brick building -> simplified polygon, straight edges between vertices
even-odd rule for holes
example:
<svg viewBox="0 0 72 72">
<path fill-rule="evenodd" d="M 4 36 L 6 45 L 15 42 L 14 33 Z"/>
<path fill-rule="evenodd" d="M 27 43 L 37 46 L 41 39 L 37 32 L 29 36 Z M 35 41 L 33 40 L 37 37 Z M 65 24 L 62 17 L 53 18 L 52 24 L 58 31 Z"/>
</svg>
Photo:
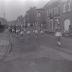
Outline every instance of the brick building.
<svg viewBox="0 0 72 72">
<path fill-rule="evenodd" d="M 34 7 L 32 8 L 31 8 L 26 12 L 25 19 L 25 23 L 28 25 L 33 26 L 34 29 L 40 30 L 41 28 L 44 29 L 46 25 L 46 20 L 45 16 L 46 18 L 45 14 L 46 16 L 45 11 L 43 8 L 38 9 Z"/>
<path fill-rule="evenodd" d="M 47 3 L 44 7 L 46 14 L 46 22 L 48 29 L 49 32 L 55 32 L 55 31 L 59 26 L 61 29 L 61 9 L 60 5 L 61 7 L 61 2 L 58 0 L 54 0 L 56 1 L 51 2 L 53 1 Z"/>
<path fill-rule="evenodd" d="M 57 0 L 53 0 L 55 1 L 51 1 L 49 2 L 44 6 L 46 14 L 46 22 L 48 27 L 48 31 L 53 32 L 55 32 L 55 29 L 59 27 L 58 26 L 60 27 L 63 32 L 69 32 L 69 26 L 72 26 L 72 1 L 70 0 L 59 0 L 61 1 Z M 60 22 L 57 22 L 58 21 Z M 59 26 L 59 24 L 60 24 L 60 25 Z"/>
<path fill-rule="evenodd" d="M 46 29 L 50 32 L 55 32 L 56 29 L 59 28 L 64 32 L 69 32 L 69 26 L 71 25 L 72 27 L 71 23 L 72 25 L 72 1 L 70 0 L 52 0 L 54 1 L 49 1 L 43 8 L 37 9 L 35 7 L 30 9 L 30 10 L 27 11 L 25 18 L 26 23 L 34 24 L 33 25 L 34 27 L 40 29 Z"/>
<path fill-rule="evenodd" d="M 39 26 L 39 29 L 45 29 L 46 27 L 46 18 L 45 14 L 46 16 L 45 9 L 41 8 L 40 9 L 36 9 L 36 24 L 38 28 Z"/>
<path fill-rule="evenodd" d="M 62 15 L 61 15 L 63 27 L 64 32 L 69 32 L 69 26 L 72 26 L 72 0 L 65 0 L 67 1 L 63 2 L 62 9 Z"/>
</svg>

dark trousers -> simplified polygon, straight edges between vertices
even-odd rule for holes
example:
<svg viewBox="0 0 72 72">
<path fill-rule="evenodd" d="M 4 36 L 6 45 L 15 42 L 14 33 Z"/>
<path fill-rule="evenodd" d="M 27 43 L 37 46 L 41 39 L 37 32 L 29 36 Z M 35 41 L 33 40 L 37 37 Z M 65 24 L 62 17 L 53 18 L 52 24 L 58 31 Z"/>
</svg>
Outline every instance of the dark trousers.
<svg viewBox="0 0 72 72">
<path fill-rule="evenodd" d="M 61 37 L 59 36 L 57 36 L 57 41 L 61 41 Z"/>
</svg>

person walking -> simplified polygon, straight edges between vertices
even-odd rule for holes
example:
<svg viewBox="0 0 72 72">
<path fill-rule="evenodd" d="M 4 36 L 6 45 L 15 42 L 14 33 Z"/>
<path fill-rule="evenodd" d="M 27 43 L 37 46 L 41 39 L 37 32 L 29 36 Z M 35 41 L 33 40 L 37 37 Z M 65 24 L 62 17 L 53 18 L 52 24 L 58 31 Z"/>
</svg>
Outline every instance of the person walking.
<svg viewBox="0 0 72 72">
<path fill-rule="evenodd" d="M 56 29 L 55 36 L 57 41 L 57 45 L 60 46 L 62 45 L 61 41 L 62 33 L 60 29 Z"/>
</svg>

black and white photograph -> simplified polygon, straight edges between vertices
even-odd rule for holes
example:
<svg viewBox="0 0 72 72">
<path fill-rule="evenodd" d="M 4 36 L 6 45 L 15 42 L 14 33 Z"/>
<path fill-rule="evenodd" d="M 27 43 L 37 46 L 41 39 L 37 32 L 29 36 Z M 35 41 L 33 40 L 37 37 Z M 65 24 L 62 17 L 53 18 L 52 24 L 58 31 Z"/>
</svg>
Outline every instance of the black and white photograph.
<svg viewBox="0 0 72 72">
<path fill-rule="evenodd" d="M 72 72 L 72 0 L 0 0 L 0 72 Z"/>
</svg>

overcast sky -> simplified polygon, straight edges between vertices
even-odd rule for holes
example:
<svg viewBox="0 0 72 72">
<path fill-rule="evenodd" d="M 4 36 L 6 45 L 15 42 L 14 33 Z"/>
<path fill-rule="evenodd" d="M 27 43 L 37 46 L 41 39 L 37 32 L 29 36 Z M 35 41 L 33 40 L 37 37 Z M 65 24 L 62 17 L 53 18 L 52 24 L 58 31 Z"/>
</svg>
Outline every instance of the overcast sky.
<svg viewBox="0 0 72 72">
<path fill-rule="evenodd" d="M 5 16 L 6 17 L 8 21 L 14 20 L 20 15 L 25 15 L 25 13 L 30 7 L 37 6 L 35 7 L 40 8 L 44 6 L 49 0 L 0 0 L 0 17 L 4 17 Z"/>
</svg>

